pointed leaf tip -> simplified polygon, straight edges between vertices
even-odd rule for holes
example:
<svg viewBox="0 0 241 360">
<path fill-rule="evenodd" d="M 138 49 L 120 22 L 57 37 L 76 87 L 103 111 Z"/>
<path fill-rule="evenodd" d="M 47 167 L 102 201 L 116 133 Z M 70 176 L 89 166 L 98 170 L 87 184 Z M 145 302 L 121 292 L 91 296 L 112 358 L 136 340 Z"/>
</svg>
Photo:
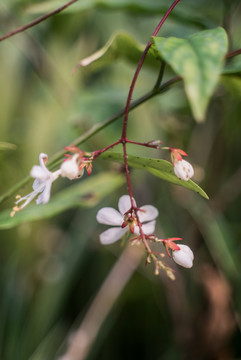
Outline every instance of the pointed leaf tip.
<svg viewBox="0 0 241 360">
<path fill-rule="evenodd" d="M 191 35 L 185 39 L 172 37 L 168 38 L 152 37 L 153 49 L 159 58 L 163 59 L 172 67 L 175 72 L 183 78 L 185 91 L 190 104 L 193 115 L 196 120 L 200 122 L 204 120 L 208 104 L 217 84 L 219 77 L 223 69 L 223 61 L 228 48 L 228 40 L 226 32 L 223 28 L 219 27 L 218 28 L 199 32 Z"/>
</svg>

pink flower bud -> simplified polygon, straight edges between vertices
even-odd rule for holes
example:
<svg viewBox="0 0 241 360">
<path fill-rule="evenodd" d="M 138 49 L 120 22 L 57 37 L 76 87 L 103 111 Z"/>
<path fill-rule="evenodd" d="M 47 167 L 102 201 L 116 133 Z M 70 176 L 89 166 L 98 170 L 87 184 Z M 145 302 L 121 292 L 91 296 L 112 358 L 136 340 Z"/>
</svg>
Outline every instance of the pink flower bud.
<svg viewBox="0 0 241 360">
<path fill-rule="evenodd" d="M 174 172 L 177 177 L 182 180 L 187 181 L 194 175 L 194 171 L 192 165 L 188 162 L 187 161 L 182 159 L 183 160 L 181 160 L 174 162 Z"/>
<path fill-rule="evenodd" d="M 182 266 L 186 268 L 191 268 L 193 265 L 194 255 L 191 249 L 187 246 L 178 244 L 180 250 L 173 250 L 172 255 L 173 259 L 177 264 Z"/>
</svg>

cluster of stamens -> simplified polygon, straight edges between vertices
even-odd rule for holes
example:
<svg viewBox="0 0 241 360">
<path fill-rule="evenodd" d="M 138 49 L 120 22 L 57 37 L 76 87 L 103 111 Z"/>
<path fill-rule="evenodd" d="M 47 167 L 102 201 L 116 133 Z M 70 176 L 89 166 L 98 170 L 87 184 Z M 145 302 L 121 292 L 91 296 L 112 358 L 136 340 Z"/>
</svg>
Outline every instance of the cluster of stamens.
<svg viewBox="0 0 241 360">
<path fill-rule="evenodd" d="M 124 216 L 124 220 L 121 226 L 122 228 L 126 228 L 124 227 L 129 226 L 129 229 L 132 234 L 134 234 L 135 230 L 135 226 L 138 226 L 138 222 L 134 211 L 132 210 L 130 211 L 128 211 Z"/>
</svg>

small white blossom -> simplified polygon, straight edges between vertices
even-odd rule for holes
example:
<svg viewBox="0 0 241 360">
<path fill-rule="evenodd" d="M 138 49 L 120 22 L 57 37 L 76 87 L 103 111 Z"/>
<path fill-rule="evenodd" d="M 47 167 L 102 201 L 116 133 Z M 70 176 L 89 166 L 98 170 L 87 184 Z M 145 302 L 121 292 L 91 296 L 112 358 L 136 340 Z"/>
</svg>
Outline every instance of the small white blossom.
<svg viewBox="0 0 241 360">
<path fill-rule="evenodd" d="M 178 243 L 178 248 L 179 246 L 180 250 L 173 250 L 172 255 L 173 259 L 177 264 L 182 266 L 186 268 L 191 268 L 193 265 L 194 255 L 191 249 L 186 245 L 179 245 Z"/>
<path fill-rule="evenodd" d="M 192 165 L 187 161 L 183 159 L 182 159 L 174 162 L 174 170 L 175 174 L 178 178 L 182 180 L 187 181 L 194 175 L 194 171 Z"/>
<path fill-rule="evenodd" d="M 15 212 L 22 210 L 26 206 L 38 195 L 39 195 L 36 201 L 37 204 L 45 204 L 49 201 L 51 188 L 52 184 L 59 176 L 61 172 L 58 170 L 54 172 L 50 172 L 45 165 L 46 161 L 47 163 L 48 156 L 42 152 L 39 156 L 40 165 L 36 165 L 31 168 L 30 175 L 35 179 L 33 185 L 32 184 L 33 192 L 23 197 L 19 196 L 15 197 L 18 199 L 15 204 L 18 204 L 23 201 L 25 202 L 20 206 L 15 206 L 10 216 L 14 216 Z"/>
<path fill-rule="evenodd" d="M 65 160 L 62 164 L 60 168 L 62 177 L 66 177 L 71 180 L 78 178 L 82 176 L 83 176 L 84 170 L 84 169 L 79 170 L 79 154 L 75 154 L 69 159 Z"/>
<path fill-rule="evenodd" d="M 125 220 L 125 214 L 131 207 L 131 201 L 129 195 L 123 195 L 119 200 L 118 205 L 119 211 L 115 210 L 114 208 L 108 207 L 103 208 L 99 210 L 96 217 L 98 222 L 102 224 L 110 225 L 115 226 L 108 229 L 100 234 L 100 242 L 105 245 L 114 243 L 118 240 L 129 230 L 129 226 L 121 227 Z M 149 235 L 153 233 L 155 229 L 155 220 L 158 215 L 158 210 L 154 206 L 150 205 L 142 206 L 138 212 L 138 216 L 141 223 L 143 223 L 142 228 L 144 234 Z M 134 226 L 134 233 L 138 235 L 140 234 L 139 228 L 136 223 Z"/>
</svg>

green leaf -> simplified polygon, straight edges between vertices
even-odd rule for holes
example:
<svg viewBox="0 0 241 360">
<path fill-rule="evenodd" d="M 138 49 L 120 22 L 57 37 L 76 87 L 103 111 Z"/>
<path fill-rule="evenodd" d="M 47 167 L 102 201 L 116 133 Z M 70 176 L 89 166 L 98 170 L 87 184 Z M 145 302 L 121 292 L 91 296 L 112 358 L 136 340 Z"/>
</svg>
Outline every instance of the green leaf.
<svg viewBox="0 0 241 360">
<path fill-rule="evenodd" d="M 208 200 L 208 195 L 194 182 L 191 180 L 185 181 L 178 179 L 173 170 L 173 166 L 170 162 L 160 159 L 140 157 L 128 155 L 128 162 L 129 166 L 135 168 L 144 169 L 148 171 L 154 175 L 164 180 L 174 184 L 179 185 L 195 192 L 196 192 Z M 101 155 L 101 158 L 108 160 L 117 161 L 123 163 L 123 155 L 119 153 L 111 152 L 106 152 Z"/>
<path fill-rule="evenodd" d="M 0 229 L 8 229 L 24 222 L 38 220 L 51 217 L 64 211 L 70 208 L 79 207 L 86 207 L 86 208 L 95 206 L 102 198 L 111 193 L 121 186 L 125 181 L 124 176 L 113 172 L 107 172 L 82 180 L 58 193 L 57 195 L 53 196 L 48 204 L 44 205 L 30 205 L 18 213 L 16 213 L 14 217 L 10 217 L 10 210 L 5 211 L 0 214 Z"/>
<path fill-rule="evenodd" d="M 125 32 L 119 32 L 114 34 L 113 34 L 105 46 L 93 54 L 81 60 L 77 65 L 74 70 L 74 71 L 79 67 L 88 67 L 88 71 L 94 71 L 98 69 L 111 64 L 118 59 L 126 60 L 132 63 L 137 64 L 144 50 L 145 46 L 138 43 L 132 36 Z M 149 53 L 146 58 L 145 64 L 148 66 L 153 67 L 159 68 L 160 66 L 159 61 L 157 61 L 153 54 Z"/>
<path fill-rule="evenodd" d="M 204 120 L 208 104 L 223 68 L 223 60 L 227 50 L 228 44 L 227 35 L 223 28 L 219 27 L 215 29 L 202 31 L 191 35 L 186 39 L 176 38 L 172 37 L 168 38 L 152 37 L 153 49 L 161 59 L 163 59 L 172 67 L 175 72 L 183 78 L 184 82 L 184 87 L 194 116 L 197 121 Z"/>
</svg>

